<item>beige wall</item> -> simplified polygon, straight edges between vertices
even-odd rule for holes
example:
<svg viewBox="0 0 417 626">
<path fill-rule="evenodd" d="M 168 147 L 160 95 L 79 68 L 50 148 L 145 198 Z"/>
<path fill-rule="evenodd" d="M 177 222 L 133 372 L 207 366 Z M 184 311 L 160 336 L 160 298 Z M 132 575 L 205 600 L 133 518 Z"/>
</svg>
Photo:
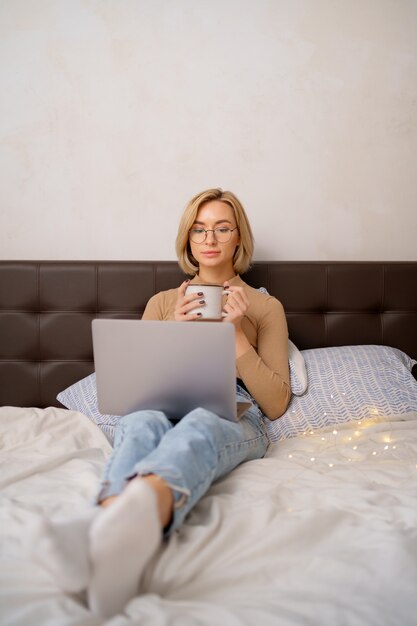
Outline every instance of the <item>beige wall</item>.
<svg viewBox="0 0 417 626">
<path fill-rule="evenodd" d="M 179 214 L 190 197 L 206 187 L 219 186 L 233 190 L 245 204 L 255 229 L 258 259 L 417 260 L 417 4 L 416 0 L 29 0 L 0 0 L 0 256 L 5 259 L 175 259 L 173 243 Z"/>
</svg>

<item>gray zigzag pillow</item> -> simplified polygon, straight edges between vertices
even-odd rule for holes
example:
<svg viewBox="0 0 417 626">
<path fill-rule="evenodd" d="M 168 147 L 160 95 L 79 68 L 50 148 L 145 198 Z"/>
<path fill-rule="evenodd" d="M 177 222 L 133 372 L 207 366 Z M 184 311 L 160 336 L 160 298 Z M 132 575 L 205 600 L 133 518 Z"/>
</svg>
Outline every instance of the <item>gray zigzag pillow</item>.
<svg viewBox="0 0 417 626">
<path fill-rule="evenodd" d="M 307 392 L 302 396 L 293 396 L 286 412 L 277 420 L 267 424 L 270 437 L 274 441 L 284 438 L 288 438 L 327 426 L 355 420 L 360 420 L 377 416 L 398 416 L 417 410 L 417 382 L 410 371 L 417 362 L 400 350 L 386 346 L 372 345 L 359 345 L 314 349 L 302 351 L 306 365 L 309 383 Z"/>
</svg>

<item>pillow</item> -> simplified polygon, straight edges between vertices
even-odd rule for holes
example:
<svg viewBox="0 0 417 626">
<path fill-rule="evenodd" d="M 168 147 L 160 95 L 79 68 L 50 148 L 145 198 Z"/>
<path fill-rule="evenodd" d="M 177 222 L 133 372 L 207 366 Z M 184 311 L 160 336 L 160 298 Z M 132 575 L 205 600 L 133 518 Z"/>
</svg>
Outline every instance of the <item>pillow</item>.
<svg viewBox="0 0 417 626">
<path fill-rule="evenodd" d="M 104 414 L 101 414 L 98 408 L 96 381 L 96 375 L 95 372 L 75 383 L 59 393 L 57 396 L 57 400 L 68 409 L 81 412 L 89 418 L 103 430 L 110 442 L 112 442 L 114 433 L 114 428 L 120 416 Z"/>
<path fill-rule="evenodd" d="M 290 385 L 292 394 L 299 396 L 303 395 L 306 391 L 308 386 L 308 377 L 304 358 L 302 354 L 290 339 L 288 341 L 288 355 L 290 374 Z"/>
<path fill-rule="evenodd" d="M 309 381 L 308 390 L 303 396 L 293 396 L 285 413 L 276 421 L 266 423 L 272 441 L 288 438 L 327 426 L 377 416 L 392 416 L 417 411 L 417 383 L 410 372 L 417 362 L 400 350 L 386 346 L 368 345 L 359 345 L 305 350 L 301 352 L 305 361 Z"/>
</svg>

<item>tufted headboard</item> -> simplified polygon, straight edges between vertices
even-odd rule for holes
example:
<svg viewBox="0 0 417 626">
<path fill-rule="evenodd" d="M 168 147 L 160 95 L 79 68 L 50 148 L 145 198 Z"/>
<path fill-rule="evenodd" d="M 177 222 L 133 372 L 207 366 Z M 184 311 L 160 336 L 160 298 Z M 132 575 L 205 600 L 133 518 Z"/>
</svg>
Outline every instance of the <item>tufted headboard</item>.
<svg viewBox="0 0 417 626">
<path fill-rule="evenodd" d="M 1 261 L 0 266 L 0 405 L 31 406 L 60 406 L 55 397 L 59 391 L 92 372 L 94 368 L 92 351 L 91 322 L 94 317 L 137 317 L 141 315 L 149 298 L 156 292 L 178 286 L 184 278 L 176 262 L 72 261 L 49 262 L 37 261 Z M 283 303 L 287 316 L 290 337 L 300 349 L 351 344 L 382 344 L 398 347 L 417 360 L 417 262 L 257 262 L 243 279 L 255 287 L 263 286 Z"/>
</svg>

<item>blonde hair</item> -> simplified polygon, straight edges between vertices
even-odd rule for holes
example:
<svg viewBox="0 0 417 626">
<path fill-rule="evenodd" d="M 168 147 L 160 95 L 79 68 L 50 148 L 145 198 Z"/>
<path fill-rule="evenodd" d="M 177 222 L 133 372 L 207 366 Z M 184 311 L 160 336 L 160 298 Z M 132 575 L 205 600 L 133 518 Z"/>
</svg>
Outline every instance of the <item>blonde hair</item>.
<svg viewBox="0 0 417 626">
<path fill-rule="evenodd" d="M 198 271 L 199 267 L 197 262 L 192 255 L 189 240 L 189 232 L 196 219 L 199 209 L 206 203 L 215 200 L 220 201 L 228 205 L 232 208 L 239 232 L 240 242 L 236 249 L 233 261 L 234 271 L 238 274 L 246 272 L 249 268 L 252 260 L 254 244 L 254 240 L 251 228 L 246 214 L 242 205 L 236 196 L 231 191 L 224 191 L 219 188 L 214 188 L 202 192 L 193 197 L 185 208 L 180 221 L 176 241 L 176 251 L 180 267 L 186 274 L 194 276 Z"/>
</svg>

